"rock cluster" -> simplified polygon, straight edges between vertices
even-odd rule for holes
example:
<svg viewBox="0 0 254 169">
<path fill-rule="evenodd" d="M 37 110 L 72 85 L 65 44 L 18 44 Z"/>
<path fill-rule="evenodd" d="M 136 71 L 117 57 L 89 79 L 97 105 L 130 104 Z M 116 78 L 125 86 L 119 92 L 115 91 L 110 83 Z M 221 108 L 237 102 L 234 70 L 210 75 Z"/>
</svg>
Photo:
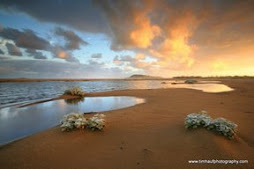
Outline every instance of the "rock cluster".
<svg viewBox="0 0 254 169">
<path fill-rule="evenodd" d="M 71 113 L 69 114 L 64 116 L 62 120 L 61 121 L 61 125 L 62 131 L 70 131 L 74 129 L 84 129 L 86 128 L 92 130 L 92 131 L 97 130 L 101 130 L 103 129 L 105 125 L 105 121 L 104 119 L 105 115 L 103 114 L 97 114 L 90 118 L 86 119 L 82 114 L 76 113 Z"/>
<path fill-rule="evenodd" d="M 235 123 L 225 119 L 226 118 L 220 118 L 212 119 L 208 114 L 206 111 L 201 111 L 201 112 L 189 114 L 185 119 L 185 127 L 189 129 L 194 129 L 200 127 L 205 127 L 206 129 L 215 131 L 225 136 L 230 139 L 233 139 L 236 133 L 236 130 L 237 126 Z"/>
</svg>

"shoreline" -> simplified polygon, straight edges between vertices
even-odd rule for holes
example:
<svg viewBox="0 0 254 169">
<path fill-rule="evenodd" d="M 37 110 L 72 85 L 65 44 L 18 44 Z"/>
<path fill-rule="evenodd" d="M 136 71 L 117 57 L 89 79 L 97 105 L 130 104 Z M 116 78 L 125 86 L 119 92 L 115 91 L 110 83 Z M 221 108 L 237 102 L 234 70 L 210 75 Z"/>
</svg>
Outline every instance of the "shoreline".
<svg viewBox="0 0 254 169">
<path fill-rule="evenodd" d="M 106 118 L 106 129 L 102 132 L 75 131 L 71 132 L 61 132 L 59 126 L 54 127 L 0 147 L 0 165 L 7 169 L 16 166 L 20 168 L 106 168 L 183 168 L 238 168 L 238 165 L 228 165 L 188 164 L 188 160 L 203 159 L 245 159 L 249 160 L 249 164 L 241 164 L 241 167 L 248 168 L 253 168 L 254 151 L 254 135 L 249 134 L 254 130 L 253 124 L 254 114 L 253 106 L 254 94 L 254 82 L 242 80 L 228 80 L 221 82 L 235 89 L 234 91 L 223 93 L 207 93 L 192 89 L 155 89 L 131 90 L 104 92 L 89 94 L 89 96 L 128 96 L 141 97 L 146 99 L 146 103 L 123 109 L 105 112 Z M 199 111 L 200 110 L 207 110 L 212 117 L 224 117 L 239 124 L 239 128 L 237 139 L 231 141 L 217 134 L 200 129 L 188 131 L 184 127 L 184 119 L 187 114 Z"/>
<path fill-rule="evenodd" d="M 201 89 L 188 88 L 182 87 L 177 87 L 175 88 L 171 87 L 165 88 L 161 87 L 163 88 L 147 89 L 130 89 L 120 90 L 116 90 L 101 92 L 97 92 L 85 93 L 87 94 L 83 97 L 93 97 L 100 96 L 105 94 L 109 96 L 116 96 L 109 93 L 113 92 L 117 92 L 133 90 L 149 90 L 172 89 L 185 89 L 196 90 L 207 93 L 221 93 L 234 91 L 234 88 L 231 88 L 233 89 L 229 91 L 217 92 L 206 92 Z M 76 99 L 81 98 L 80 96 L 76 96 L 66 95 L 63 94 L 58 97 L 48 99 L 44 99 L 37 101 L 32 101 L 28 103 L 22 104 L 16 104 L 17 106 L 20 105 L 22 105 L 18 107 L 24 107 L 36 104 L 52 101 L 56 100 L 67 99 Z M 216 84 L 223 84 L 222 81 L 217 81 L 209 80 L 213 83 L 211 83 L 208 81 L 203 81 L 195 83 L 196 84 Z M 192 85 L 193 84 L 179 83 L 175 83 L 176 86 L 180 84 Z M 163 83 L 166 84 L 170 84 L 168 83 Z M 229 85 L 228 87 L 230 87 Z"/>
<path fill-rule="evenodd" d="M 241 76 L 238 76 L 234 77 L 185 77 L 159 78 L 128 78 L 110 79 L 102 79 L 104 78 L 98 79 L 53 79 L 55 78 L 49 79 L 44 79 L 22 78 L 4 79 L 0 79 L 0 83 L 6 83 L 25 82 L 45 82 L 62 81 L 70 82 L 73 81 L 112 81 L 143 81 L 147 80 L 166 81 L 170 80 L 175 81 L 191 79 L 202 80 L 214 81 L 215 80 L 253 80 L 254 78 L 254 77 L 248 76 L 247 77 Z"/>
</svg>

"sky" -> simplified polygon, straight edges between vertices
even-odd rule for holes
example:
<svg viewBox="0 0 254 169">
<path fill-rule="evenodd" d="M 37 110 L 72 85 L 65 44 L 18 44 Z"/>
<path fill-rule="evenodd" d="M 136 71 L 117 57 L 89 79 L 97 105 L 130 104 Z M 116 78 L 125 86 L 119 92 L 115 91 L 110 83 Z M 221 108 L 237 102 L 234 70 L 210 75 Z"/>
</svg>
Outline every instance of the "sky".
<svg viewBox="0 0 254 169">
<path fill-rule="evenodd" d="M 254 0 L 248 0 L 129 0 L 0 0 L 0 78 L 124 78 L 134 74 L 143 74 L 163 77 L 186 76 L 227 76 L 242 75 L 254 76 Z"/>
</svg>

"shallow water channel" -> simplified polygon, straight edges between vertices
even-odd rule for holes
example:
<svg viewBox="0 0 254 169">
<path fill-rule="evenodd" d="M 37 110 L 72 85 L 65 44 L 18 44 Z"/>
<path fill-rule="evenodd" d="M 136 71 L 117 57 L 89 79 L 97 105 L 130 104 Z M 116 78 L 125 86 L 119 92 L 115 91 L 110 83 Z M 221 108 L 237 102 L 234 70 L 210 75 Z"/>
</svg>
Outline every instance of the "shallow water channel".
<svg viewBox="0 0 254 169">
<path fill-rule="evenodd" d="M 86 97 L 82 99 L 77 99 L 59 100 L 46 102 L 25 107 L 8 107 L 0 109 L 0 145 L 4 144 L 17 139 L 22 138 L 40 131 L 42 131 L 51 127 L 58 125 L 60 121 L 64 115 L 73 112 L 87 113 L 92 112 L 101 112 L 113 110 L 120 109 L 140 104 L 145 102 L 145 100 L 140 98 L 123 96 L 112 96 L 108 97 Z"/>
</svg>

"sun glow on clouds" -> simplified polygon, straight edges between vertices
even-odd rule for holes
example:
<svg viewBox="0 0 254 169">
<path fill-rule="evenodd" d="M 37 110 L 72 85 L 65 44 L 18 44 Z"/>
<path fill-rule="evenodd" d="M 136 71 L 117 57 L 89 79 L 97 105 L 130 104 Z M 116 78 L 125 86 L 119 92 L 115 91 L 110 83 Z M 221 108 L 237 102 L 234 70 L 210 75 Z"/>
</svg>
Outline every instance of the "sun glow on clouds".
<svg viewBox="0 0 254 169">
<path fill-rule="evenodd" d="M 250 1 L 223 1 L 219 0 L 209 1 L 197 1 L 197 4 L 190 1 L 176 1 L 136 0 L 138 1 L 124 0 L 119 1 L 115 0 L 95 0 L 93 5 L 97 8 L 92 10 L 92 6 L 85 4 L 91 2 L 81 1 L 77 1 L 71 4 L 63 1 L 60 6 L 59 15 L 53 18 L 50 14 L 56 11 L 49 11 L 47 2 L 41 6 L 42 11 L 38 12 L 38 7 L 35 3 L 28 6 L 16 0 L 6 4 L 6 8 L 12 6 L 25 10 L 20 11 L 32 16 L 40 23 L 42 17 L 43 21 L 54 23 L 59 26 L 52 35 L 53 39 L 48 39 L 47 35 L 36 37 L 48 41 L 55 41 L 55 43 L 50 43 L 43 48 L 36 48 L 36 50 L 42 50 L 46 51 L 50 49 L 49 56 L 45 59 L 53 59 L 58 58 L 57 61 L 80 63 L 91 65 L 97 63 L 96 66 L 102 68 L 106 66 L 110 69 L 115 70 L 123 70 L 132 74 L 136 71 L 152 75 L 167 77 L 185 75 L 201 75 L 205 76 L 214 75 L 254 75 L 254 66 L 250 63 L 254 63 L 253 53 L 254 43 L 254 23 L 252 22 L 254 18 L 254 2 Z M 19 32 L 9 28 L 6 20 L 4 25 L 6 30 L 0 34 L 3 38 L 10 37 L 19 48 L 25 47 L 20 45 L 20 39 L 16 38 L 19 35 L 36 35 L 43 30 L 50 30 L 43 27 L 34 32 L 23 31 L 21 26 Z M 59 40 L 53 36 L 57 36 L 63 39 L 64 44 Z M 83 6 L 82 11 L 78 11 L 77 6 Z M 69 21 L 65 16 L 71 16 Z M 21 57 L 15 57 L 21 59 L 26 56 Z M 33 42 L 33 38 L 28 42 Z M 26 18 L 25 22 L 30 21 Z M 65 26 L 66 30 L 61 28 Z M 14 32 L 13 36 L 9 35 Z"/>
<path fill-rule="evenodd" d="M 166 57 L 166 59 L 161 59 L 167 62 L 168 62 L 170 57 L 173 61 L 175 61 L 179 63 L 184 64 L 190 67 L 194 64 L 194 59 L 192 53 L 194 52 L 197 47 L 196 45 L 190 45 L 188 42 L 191 37 L 193 29 L 194 26 L 195 28 L 196 21 L 195 17 L 188 13 L 182 18 L 179 18 L 176 22 L 174 26 L 168 30 L 168 35 L 163 43 L 161 48 L 159 51 L 162 57 Z"/>
<path fill-rule="evenodd" d="M 153 39 L 160 34 L 161 30 L 159 29 L 161 28 L 156 25 L 151 25 L 150 21 L 144 14 L 140 16 L 137 16 L 134 20 L 135 25 L 138 25 L 136 29 L 133 30 L 130 34 L 130 38 L 136 47 L 141 48 L 146 48 L 150 46 L 151 46 L 152 42 Z"/>
<path fill-rule="evenodd" d="M 196 18 L 192 15 L 190 13 L 186 13 L 184 17 L 179 18 L 175 21 L 173 25 L 161 27 L 157 25 L 151 25 L 148 18 L 141 20 L 137 23 L 142 23 L 142 29 L 135 30 L 131 32 L 131 34 L 136 33 L 135 39 L 137 40 L 135 42 L 138 48 L 147 48 L 150 55 L 158 60 L 157 62 L 153 62 L 149 63 L 154 65 L 152 66 L 162 69 L 166 69 L 168 70 L 172 68 L 189 67 L 193 65 L 195 61 L 193 56 L 193 52 L 197 49 L 197 46 L 193 44 L 192 45 L 188 43 L 190 37 L 194 28 L 197 24 Z M 157 47 L 153 47 L 156 46 L 152 44 L 152 40 L 157 36 L 161 37 L 164 40 L 160 43 L 156 43 Z M 144 63 L 138 63 L 135 65 L 144 65 Z M 132 39 L 135 36 L 131 36 Z M 151 71 L 147 73 L 152 73 Z M 150 71 L 152 70 L 147 70 Z"/>
<path fill-rule="evenodd" d="M 67 59 L 68 58 L 68 54 L 67 56 L 66 52 L 60 50 L 58 53 L 58 57 L 62 59 Z"/>
<path fill-rule="evenodd" d="M 227 70 L 229 68 L 228 64 L 222 61 L 218 60 L 219 61 L 214 61 L 216 62 L 212 63 L 212 67 L 213 69 L 218 71 Z"/>
</svg>

